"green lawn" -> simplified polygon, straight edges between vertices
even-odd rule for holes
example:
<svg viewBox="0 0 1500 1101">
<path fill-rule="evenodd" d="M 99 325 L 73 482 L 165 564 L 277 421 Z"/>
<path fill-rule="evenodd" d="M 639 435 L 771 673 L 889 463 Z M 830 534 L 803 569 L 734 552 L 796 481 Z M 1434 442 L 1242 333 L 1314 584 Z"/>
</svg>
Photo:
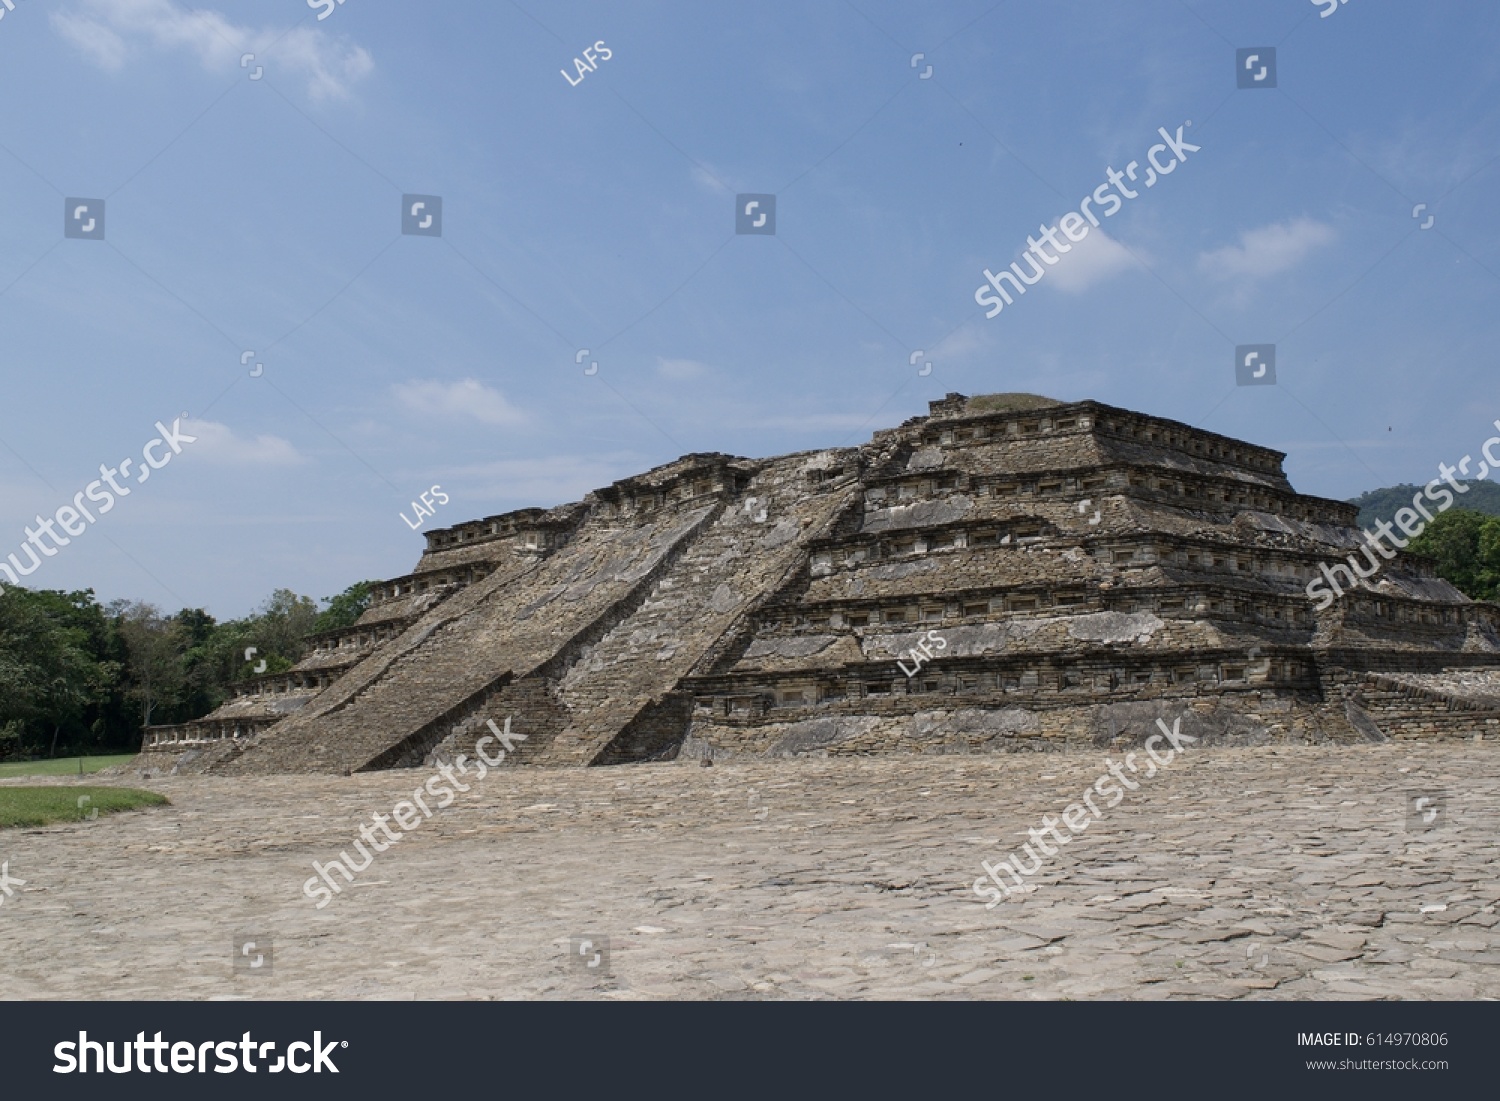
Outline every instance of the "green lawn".
<svg viewBox="0 0 1500 1101">
<path fill-rule="evenodd" d="M 80 775 L 80 757 L 70 757 L 61 759 L 6 763 L 0 764 L 0 778 L 27 776 Z M 133 754 L 106 756 L 92 756 L 82 758 L 82 770 L 85 774 L 95 772 L 107 767 L 126 763 L 133 758 Z"/>
<path fill-rule="evenodd" d="M 62 822 L 88 821 L 103 815 L 144 807 L 168 804 L 168 799 L 156 793 L 137 789 L 96 786 L 0 786 L 0 828 L 41 826 Z"/>
</svg>

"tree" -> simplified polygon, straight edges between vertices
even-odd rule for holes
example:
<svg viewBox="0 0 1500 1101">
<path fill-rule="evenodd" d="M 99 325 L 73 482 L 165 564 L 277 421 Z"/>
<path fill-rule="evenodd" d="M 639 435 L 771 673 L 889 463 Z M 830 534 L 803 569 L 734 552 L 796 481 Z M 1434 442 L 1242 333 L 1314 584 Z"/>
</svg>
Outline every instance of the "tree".
<svg viewBox="0 0 1500 1101">
<path fill-rule="evenodd" d="M 203 716 L 217 708 L 225 698 L 224 686 L 234 680 L 243 661 L 238 645 L 243 631 L 239 623 L 220 624 L 203 609 L 183 609 L 171 618 L 177 623 L 184 650 L 182 656 L 184 682 L 180 702 L 184 720 Z"/>
<path fill-rule="evenodd" d="M 0 757 L 56 753 L 63 745 L 77 751 L 138 745 L 141 726 L 189 721 L 210 713 L 227 699 L 232 684 L 252 676 L 263 659 L 266 673 L 287 670 L 302 656 L 308 635 L 353 624 L 367 608 L 374 583 L 366 580 L 325 601 L 328 607 L 320 613 L 317 601 L 280 588 L 247 618 L 220 622 L 201 608 L 185 608 L 169 616 L 147 602 L 119 601 L 102 608 L 91 589 L 76 592 L 38 591 L 16 587 L 0 590 Z"/>
<path fill-rule="evenodd" d="M 117 628 L 125 640 L 129 656 L 127 695 L 141 704 L 142 728 L 150 726 L 157 710 L 176 702 L 185 685 L 185 669 L 182 661 L 184 628 L 178 620 L 163 616 L 158 608 L 148 603 L 118 601 L 109 606 L 116 617 Z"/>
<path fill-rule="evenodd" d="M 30 748 L 29 728 L 41 717 L 47 692 L 47 659 L 54 648 L 51 628 L 32 600 L 29 590 L 10 588 L 0 595 L 0 720 L 3 724 L 3 748 L 8 755 L 20 755 Z"/>
<path fill-rule="evenodd" d="M 1471 599 L 1490 601 L 1500 600 L 1500 519 L 1463 509 L 1454 509 L 1437 515 L 1418 537 L 1412 540 L 1408 551 L 1436 559 L 1438 573 Z"/>
<path fill-rule="evenodd" d="M 111 659 L 115 644 L 107 621 L 91 590 L 69 592 L 10 589 L 0 596 L 0 724 L 6 731 L 7 751 L 32 754 L 45 748 L 52 756 L 65 733 L 70 744 L 107 734 L 109 705 L 117 688 L 121 664 Z"/>
<path fill-rule="evenodd" d="M 269 671 L 278 671 L 291 667 L 300 658 L 306 637 L 313 631 L 318 616 L 317 603 L 310 598 L 298 595 L 288 589 L 277 589 L 250 619 L 247 634 L 251 644 L 258 648 L 258 657 L 267 660 Z"/>
<path fill-rule="evenodd" d="M 49 720 L 53 726 L 48 756 L 56 756 L 60 736 L 66 731 L 68 745 L 80 747 L 105 735 L 109 725 L 108 709 L 118 694 L 124 666 L 118 655 L 118 643 L 105 612 L 92 590 L 65 592 L 42 590 L 33 595 L 59 631 L 63 645 L 49 700 Z"/>
<path fill-rule="evenodd" d="M 352 585 L 337 596 L 324 599 L 328 607 L 318 615 L 314 630 L 320 632 L 335 630 L 354 625 L 369 607 L 371 600 L 371 592 L 377 581 L 365 580 Z"/>
</svg>

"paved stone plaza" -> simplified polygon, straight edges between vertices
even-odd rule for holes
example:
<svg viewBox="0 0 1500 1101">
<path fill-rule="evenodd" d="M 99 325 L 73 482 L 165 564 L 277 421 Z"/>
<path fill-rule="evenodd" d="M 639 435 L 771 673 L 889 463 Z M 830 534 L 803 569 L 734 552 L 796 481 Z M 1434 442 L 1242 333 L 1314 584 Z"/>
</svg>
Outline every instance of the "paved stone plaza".
<svg viewBox="0 0 1500 1101">
<path fill-rule="evenodd" d="M 500 769 L 393 845 L 322 911 L 302 891 L 313 865 L 352 851 L 359 825 L 411 795 L 429 769 L 330 776 L 117 778 L 165 793 L 173 806 L 72 825 L 0 832 L 0 857 L 21 885 L 0 906 L 6 999 L 455 998 L 1475 999 L 1500 997 L 1500 755 L 1489 741 L 1343 747 L 1190 748 L 1042 866 L 1032 890 L 988 910 L 972 890 L 982 860 L 1007 856 L 1046 815 L 1056 816 L 1103 772 L 1102 753 L 777 760 L 703 767 L 678 763 L 586 769 Z M 1407 807 L 1416 792 L 1434 793 L 1431 825 Z M 575 956 L 577 938 L 608 943 L 608 957 Z M 253 938 L 261 968 L 238 948 Z"/>
</svg>

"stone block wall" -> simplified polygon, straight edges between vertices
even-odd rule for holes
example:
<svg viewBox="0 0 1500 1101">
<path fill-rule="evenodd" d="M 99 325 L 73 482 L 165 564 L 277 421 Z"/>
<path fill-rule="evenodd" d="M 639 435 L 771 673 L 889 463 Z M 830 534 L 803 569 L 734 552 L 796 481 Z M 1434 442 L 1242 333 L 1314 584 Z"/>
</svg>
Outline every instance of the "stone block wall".
<svg viewBox="0 0 1500 1101">
<path fill-rule="evenodd" d="M 1387 737 L 1410 740 L 1423 740 L 1479 737 L 1483 740 L 1500 740 L 1500 700 L 1492 696 L 1466 696 L 1459 677 L 1449 674 L 1396 677 L 1371 673 L 1352 695 L 1353 700 Z"/>
<path fill-rule="evenodd" d="M 696 714 L 677 760 L 689 763 L 706 756 L 724 760 L 738 756 L 836 756 L 898 753 L 955 754 L 1068 751 L 1093 752 L 1139 749 L 1151 735 L 1159 733 L 1157 718 L 1199 740 L 1192 747 L 1335 743 L 1352 744 L 1366 739 L 1348 720 L 1304 695 L 1260 689 L 1207 699 L 1166 698 L 1150 701 L 1043 706 L 1019 702 L 901 701 L 833 715 L 778 718 L 759 723 L 733 723 Z"/>
<path fill-rule="evenodd" d="M 1321 612 L 1305 594 L 1307 583 L 1358 545 L 1354 506 L 1295 493 L 1284 475 L 1281 452 L 1095 402 L 1061 403 L 1022 394 L 972 399 L 954 393 L 862 446 L 753 461 L 715 453 L 690 455 L 552 510 L 528 509 L 432 531 L 414 574 L 385 583 L 359 625 L 319 640 L 297 670 L 252 685 L 202 729 L 255 732 L 210 766 L 228 772 L 399 767 L 469 753 L 490 717 L 528 735 L 508 763 L 577 766 L 704 754 L 1005 751 L 1110 745 L 1142 717 L 1191 713 L 1219 738 L 1237 743 L 1449 736 L 1457 709 L 1366 677 L 1500 669 L 1500 608 L 1469 602 L 1417 558 L 1401 558 Z M 916 663 L 913 648 L 940 637 L 943 644 Z M 304 705 L 282 718 L 275 700 Z"/>
</svg>

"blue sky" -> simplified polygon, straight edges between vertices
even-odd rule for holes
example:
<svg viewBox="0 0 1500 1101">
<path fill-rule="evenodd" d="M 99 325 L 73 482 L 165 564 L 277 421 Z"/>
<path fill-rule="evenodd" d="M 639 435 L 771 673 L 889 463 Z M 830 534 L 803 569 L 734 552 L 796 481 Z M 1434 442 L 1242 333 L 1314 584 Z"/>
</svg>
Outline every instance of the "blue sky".
<svg viewBox="0 0 1500 1101">
<path fill-rule="evenodd" d="M 173 0 L 14 0 L 0 32 L 0 557 L 24 543 L 25 530 L 185 412 L 198 440 L 26 580 L 238 616 L 280 586 L 322 598 L 359 579 L 407 572 L 422 546 L 400 515 L 435 483 L 451 497 L 423 527 L 563 500 L 695 450 L 760 456 L 860 441 L 948 392 L 1029 391 L 1128 406 L 1282 449 L 1298 490 L 1340 498 L 1398 481 L 1427 480 L 1495 434 L 1500 218 L 1500 16 L 1492 3 L 1351 0 L 1322 17 L 1327 0 L 955 0 L 943 3 L 825 0 L 744 5 L 350 0 L 320 12 L 301 0 L 183 4 Z M 1184 123 L 1199 151 L 1108 219 L 1029 292 L 989 320 L 973 293 L 1039 232 Z M 1235 344 L 1276 344 L 1277 386 L 1236 386 Z M 104 241 L 63 237 L 64 199 L 105 199 Z M 401 234 L 404 193 L 442 196 L 442 237 Z M 1274 46 L 1277 87 L 1236 88 L 1236 49 Z M 735 234 L 737 194 L 775 194 L 776 234 Z M 574 59 L 601 40 L 611 56 L 578 81 Z"/>
</svg>

